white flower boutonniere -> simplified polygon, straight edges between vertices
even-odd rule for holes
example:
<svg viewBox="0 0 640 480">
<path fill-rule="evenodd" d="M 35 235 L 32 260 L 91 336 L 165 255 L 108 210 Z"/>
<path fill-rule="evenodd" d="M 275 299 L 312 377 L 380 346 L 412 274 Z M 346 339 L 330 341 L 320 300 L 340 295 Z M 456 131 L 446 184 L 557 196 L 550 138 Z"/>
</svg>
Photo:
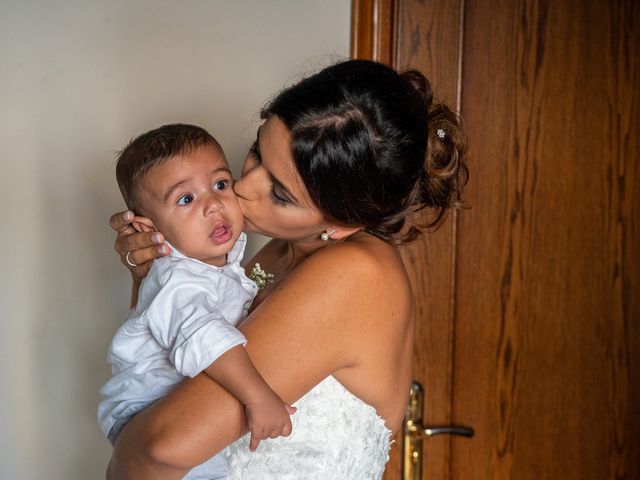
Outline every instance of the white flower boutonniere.
<svg viewBox="0 0 640 480">
<path fill-rule="evenodd" d="M 254 281 L 258 287 L 258 293 L 259 293 L 271 284 L 274 280 L 274 275 L 266 272 L 262 269 L 259 263 L 256 263 L 247 276 Z"/>
</svg>

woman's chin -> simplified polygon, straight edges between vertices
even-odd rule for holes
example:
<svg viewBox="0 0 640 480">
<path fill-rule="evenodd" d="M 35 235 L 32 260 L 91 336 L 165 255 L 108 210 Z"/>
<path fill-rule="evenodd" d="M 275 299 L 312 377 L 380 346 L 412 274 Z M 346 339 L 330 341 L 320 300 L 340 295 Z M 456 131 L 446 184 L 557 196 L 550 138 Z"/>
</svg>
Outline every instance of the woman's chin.
<svg viewBox="0 0 640 480">
<path fill-rule="evenodd" d="M 263 234 L 263 231 L 252 223 L 250 220 L 245 217 L 244 222 L 243 231 L 252 233 Z"/>
</svg>

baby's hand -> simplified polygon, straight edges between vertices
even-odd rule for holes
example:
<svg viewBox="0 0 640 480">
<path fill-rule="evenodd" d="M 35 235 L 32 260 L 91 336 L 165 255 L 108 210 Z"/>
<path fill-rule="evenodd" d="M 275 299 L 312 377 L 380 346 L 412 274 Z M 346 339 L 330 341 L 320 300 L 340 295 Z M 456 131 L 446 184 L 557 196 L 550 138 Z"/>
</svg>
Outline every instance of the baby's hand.
<svg viewBox="0 0 640 480">
<path fill-rule="evenodd" d="M 274 393 L 264 394 L 262 398 L 245 406 L 246 413 L 251 434 L 250 441 L 250 451 L 255 451 L 258 446 L 260 441 L 267 438 L 276 438 L 280 436 L 289 436 L 292 429 L 290 415 L 296 412 L 296 408 L 291 406 L 284 402 Z"/>
</svg>

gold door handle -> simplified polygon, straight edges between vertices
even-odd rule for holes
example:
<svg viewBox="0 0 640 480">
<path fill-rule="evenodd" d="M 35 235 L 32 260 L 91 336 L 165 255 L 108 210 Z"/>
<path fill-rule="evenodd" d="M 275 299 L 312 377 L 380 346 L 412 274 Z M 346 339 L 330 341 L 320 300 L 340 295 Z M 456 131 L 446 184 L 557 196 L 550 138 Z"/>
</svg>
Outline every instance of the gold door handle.
<svg viewBox="0 0 640 480">
<path fill-rule="evenodd" d="M 424 391 L 421 385 L 414 381 L 411 386 L 409 401 L 405 417 L 403 441 L 403 480 L 422 480 L 422 441 L 425 436 L 431 436 L 441 434 L 447 434 L 460 435 L 469 437 L 473 436 L 474 432 L 472 428 L 460 426 L 422 426 L 423 415 Z"/>
</svg>

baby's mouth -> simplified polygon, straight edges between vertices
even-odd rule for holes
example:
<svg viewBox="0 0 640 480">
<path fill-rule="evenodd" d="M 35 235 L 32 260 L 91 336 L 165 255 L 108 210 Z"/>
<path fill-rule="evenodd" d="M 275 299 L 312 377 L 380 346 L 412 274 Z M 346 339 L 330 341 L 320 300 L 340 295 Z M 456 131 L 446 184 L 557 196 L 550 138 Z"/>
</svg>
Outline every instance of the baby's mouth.
<svg viewBox="0 0 640 480">
<path fill-rule="evenodd" d="M 231 238 L 232 234 L 232 230 L 226 225 L 222 224 L 223 225 L 216 226 L 213 230 L 211 234 L 213 241 L 220 244 L 225 243 Z"/>
</svg>

